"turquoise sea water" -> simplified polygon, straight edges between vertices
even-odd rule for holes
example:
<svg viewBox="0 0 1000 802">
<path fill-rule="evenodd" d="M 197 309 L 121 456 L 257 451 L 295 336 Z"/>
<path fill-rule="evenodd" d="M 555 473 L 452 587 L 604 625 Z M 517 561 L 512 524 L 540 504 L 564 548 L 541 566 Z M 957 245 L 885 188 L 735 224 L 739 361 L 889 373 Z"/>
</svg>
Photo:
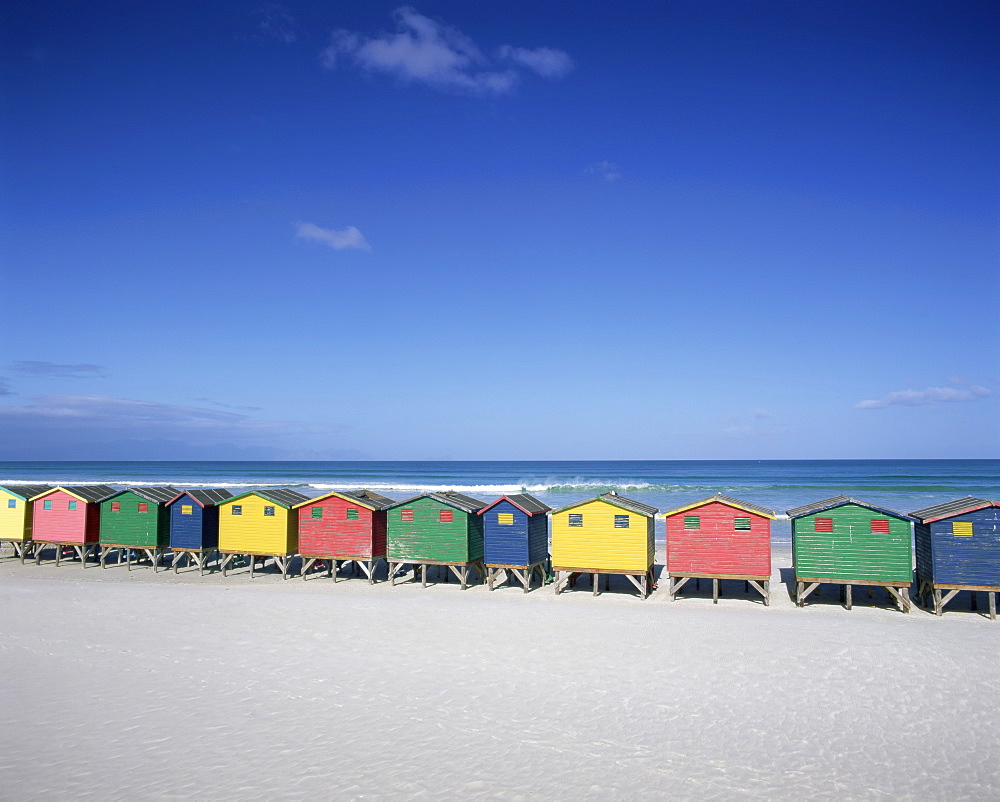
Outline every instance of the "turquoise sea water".
<svg viewBox="0 0 1000 802">
<path fill-rule="evenodd" d="M 613 489 L 621 494 L 665 510 L 720 492 L 779 511 L 843 493 L 903 513 L 966 495 L 1000 500 L 1000 460 L 772 460 L 766 461 L 501 461 L 375 462 L 0 462 L 0 484 L 25 483 L 69 484 L 102 483 L 117 487 L 167 483 L 180 487 L 225 487 L 234 492 L 263 487 L 291 487 L 307 495 L 319 495 L 327 490 L 366 487 L 399 500 L 424 491 L 453 489 L 488 502 L 505 493 L 530 492 L 554 508 Z M 779 520 L 773 528 L 776 542 L 789 540 L 789 524 Z M 662 522 L 658 522 L 658 533 L 662 538 Z"/>
</svg>

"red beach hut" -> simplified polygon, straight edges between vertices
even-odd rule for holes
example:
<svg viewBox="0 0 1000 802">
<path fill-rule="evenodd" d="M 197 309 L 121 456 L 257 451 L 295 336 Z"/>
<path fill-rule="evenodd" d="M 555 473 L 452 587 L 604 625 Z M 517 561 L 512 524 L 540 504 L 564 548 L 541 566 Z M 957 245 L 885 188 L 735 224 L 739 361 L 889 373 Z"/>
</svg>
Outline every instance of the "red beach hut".
<svg viewBox="0 0 1000 802">
<path fill-rule="evenodd" d="M 328 561 L 329 570 L 335 582 L 340 562 L 352 561 L 363 570 L 370 583 L 374 582 L 374 570 L 386 554 L 386 509 L 396 501 L 367 490 L 334 492 L 294 505 L 298 513 L 299 532 L 298 549 L 303 562 L 301 573 L 304 580 L 310 568 L 319 560 Z"/>
<path fill-rule="evenodd" d="M 720 494 L 663 513 L 666 526 L 666 569 L 669 596 L 672 600 L 683 585 L 692 578 L 707 578 L 713 580 L 713 603 L 718 602 L 720 579 L 743 580 L 762 594 L 765 605 L 769 604 L 769 584 L 771 573 L 770 525 L 777 515 L 771 510 Z"/>
<path fill-rule="evenodd" d="M 45 546 L 56 546 L 56 565 L 60 560 L 63 547 L 72 547 L 85 568 L 88 555 L 95 553 L 99 545 L 100 515 L 99 501 L 115 493 L 112 488 L 104 485 L 56 487 L 30 498 L 33 508 L 33 540 L 35 544 L 35 563 L 39 563 Z"/>
</svg>

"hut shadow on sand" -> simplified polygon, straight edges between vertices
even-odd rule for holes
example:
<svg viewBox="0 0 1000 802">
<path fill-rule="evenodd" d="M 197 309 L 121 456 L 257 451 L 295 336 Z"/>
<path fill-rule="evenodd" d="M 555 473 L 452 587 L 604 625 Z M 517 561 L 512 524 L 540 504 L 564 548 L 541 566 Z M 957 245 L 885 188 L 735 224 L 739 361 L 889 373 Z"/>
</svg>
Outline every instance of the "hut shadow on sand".
<svg viewBox="0 0 1000 802">
<path fill-rule="evenodd" d="M 869 586 L 860 582 L 851 586 L 851 606 L 871 607 L 898 610 L 897 599 L 881 586 Z M 804 606 L 836 606 L 847 607 L 847 586 L 833 583 L 822 583 L 810 594 Z M 789 599 L 794 606 L 796 602 L 796 576 L 794 567 L 780 569 L 781 583 L 785 588 Z"/>
</svg>

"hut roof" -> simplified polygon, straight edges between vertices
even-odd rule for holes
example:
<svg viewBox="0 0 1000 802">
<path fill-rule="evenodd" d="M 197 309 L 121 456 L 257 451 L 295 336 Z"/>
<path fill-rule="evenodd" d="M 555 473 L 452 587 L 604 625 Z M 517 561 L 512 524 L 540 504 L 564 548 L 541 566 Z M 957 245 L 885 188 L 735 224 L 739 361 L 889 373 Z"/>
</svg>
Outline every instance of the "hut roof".
<svg viewBox="0 0 1000 802">
<path fill-rule="evenodd" d="M 788 510 L 787 515 L 792 519 L 849 504 L 853 504 L 902 519 L 913 520 L 903 513 L 874 505 L 845 495 L 839 495 L 832 498 Z"/>
<path fill-rule="evenodd" d="M 910 513 L 909 515 L 922 523 L 926 523 L 951 517 L 989 507 L 1000 507 L 1000 503 L 970 496 L 919 510 Z"/>
<path fill-rule="evenodd" d="M 101 501 L 106 501 L 127 493 L 132 493 L 151 502 L 158 504 L 166 504 L 178 495 L 178 489 L 171 486 L 150 486 L 148 487 L 130 487 L 114 493 L 110 496 L 101 499 Z"/>
<path fill-rule="evenodd" d="M 389 508 L 400 506 L 411 503 L 422 498 L 430 498 L 468 513 L 478 512 L 481 509 L 486 506 L 486 502 L 453 491 L 440 492 L 420 494 L 404 500 L 391 504 Z"/>
<path fill-rule="evenodd" d="M 191 489 L 180 491 L 171 499 L 167 503 L 172 504 L 186 494 L 201 507 L 213 506 L 232 497 L 232 493 L 226 489 L 220 488 L 215 488 L 211 489 Z"/>
<path fill-rule="evenodd" d="M 28 500 L 53 488 L 49 485 L 2 485 L 0 488 L 24 500 Z"/>
<path fill-rule="evenodd" d="M 356 503 L 370 510 L 377 511 L 387 509 L 395 504 L 395 500 L 366 489 L 359 489 L 350 491 L 333 491 L 297 504 L 295 508 L 306 506 L 334 496 Z"/>
<path fill-rule="evenodd" d="M 287 509 L 290 509 L 301 502 L 308 501 L 308 497 L 291 489 L 281 488 L 268 488 L 270 489 L 248 491 L 236 496 L 232 496 L 218 503 L 229 503 L 246 497 L 251 495 L 255 495 L 275 503 Z"/>
<path fill-rule="evenodd" d="M 33 501 L 57 491 L 63 491 L 87 503 L 92 503 L 101 501 L 117 493 L 113 488 L 105 485 L 85 485 L 81 486 L 60 486 L 48 489 L 36 495 L 29 500 Z"/>
<path fill-rule="evenodd" d="M 718 493 L 714 496 L 707 498 L 679 507 L 661 513 L 661 517 L 668 517 L 714 502 L 722 503 L 730 507 L 757 514 L 772 519 L 776 519 L 776 513 L 772 510 Z"/>
<path fill-rule="evenodd" d="M 479 511 L 478 514 L 482 515 L 496 505 L 504 501 L 508 501 L 529 516 L 534 514 L 547 512 L 552 509 L 530 494 L 513 494 L 502 496 Z"/>
<path fill-rule="evenodd" d="M 554 513 L 558 513 L 598 500 L 603 501 L 623 509 L 638 513 L 646 517 L 654 517 L 659 510 L 656 508 L 642 503 L 619 495 L 616 492 L 612 491 L 594 497 L 575 502 L 553 511 Z"/>
</svg>

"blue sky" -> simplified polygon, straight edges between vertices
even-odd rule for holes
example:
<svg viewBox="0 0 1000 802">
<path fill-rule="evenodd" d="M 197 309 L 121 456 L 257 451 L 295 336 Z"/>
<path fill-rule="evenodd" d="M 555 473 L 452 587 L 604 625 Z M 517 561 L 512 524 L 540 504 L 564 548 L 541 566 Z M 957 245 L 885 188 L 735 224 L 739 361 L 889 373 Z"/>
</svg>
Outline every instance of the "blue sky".
<svg viewBox="0 0 1000 802">
<path fill-rule="evenodd" d="M 12 2 L 1 8 L 0 250 L 5 284 L 0 371 L 0 459 L 120 458 L 637 459 L 996 457 L 1000 452 L 998 280 L 998 6 L 988 2 L 425 2 L 409 6 L 376 2 Z"/>
</svg>

